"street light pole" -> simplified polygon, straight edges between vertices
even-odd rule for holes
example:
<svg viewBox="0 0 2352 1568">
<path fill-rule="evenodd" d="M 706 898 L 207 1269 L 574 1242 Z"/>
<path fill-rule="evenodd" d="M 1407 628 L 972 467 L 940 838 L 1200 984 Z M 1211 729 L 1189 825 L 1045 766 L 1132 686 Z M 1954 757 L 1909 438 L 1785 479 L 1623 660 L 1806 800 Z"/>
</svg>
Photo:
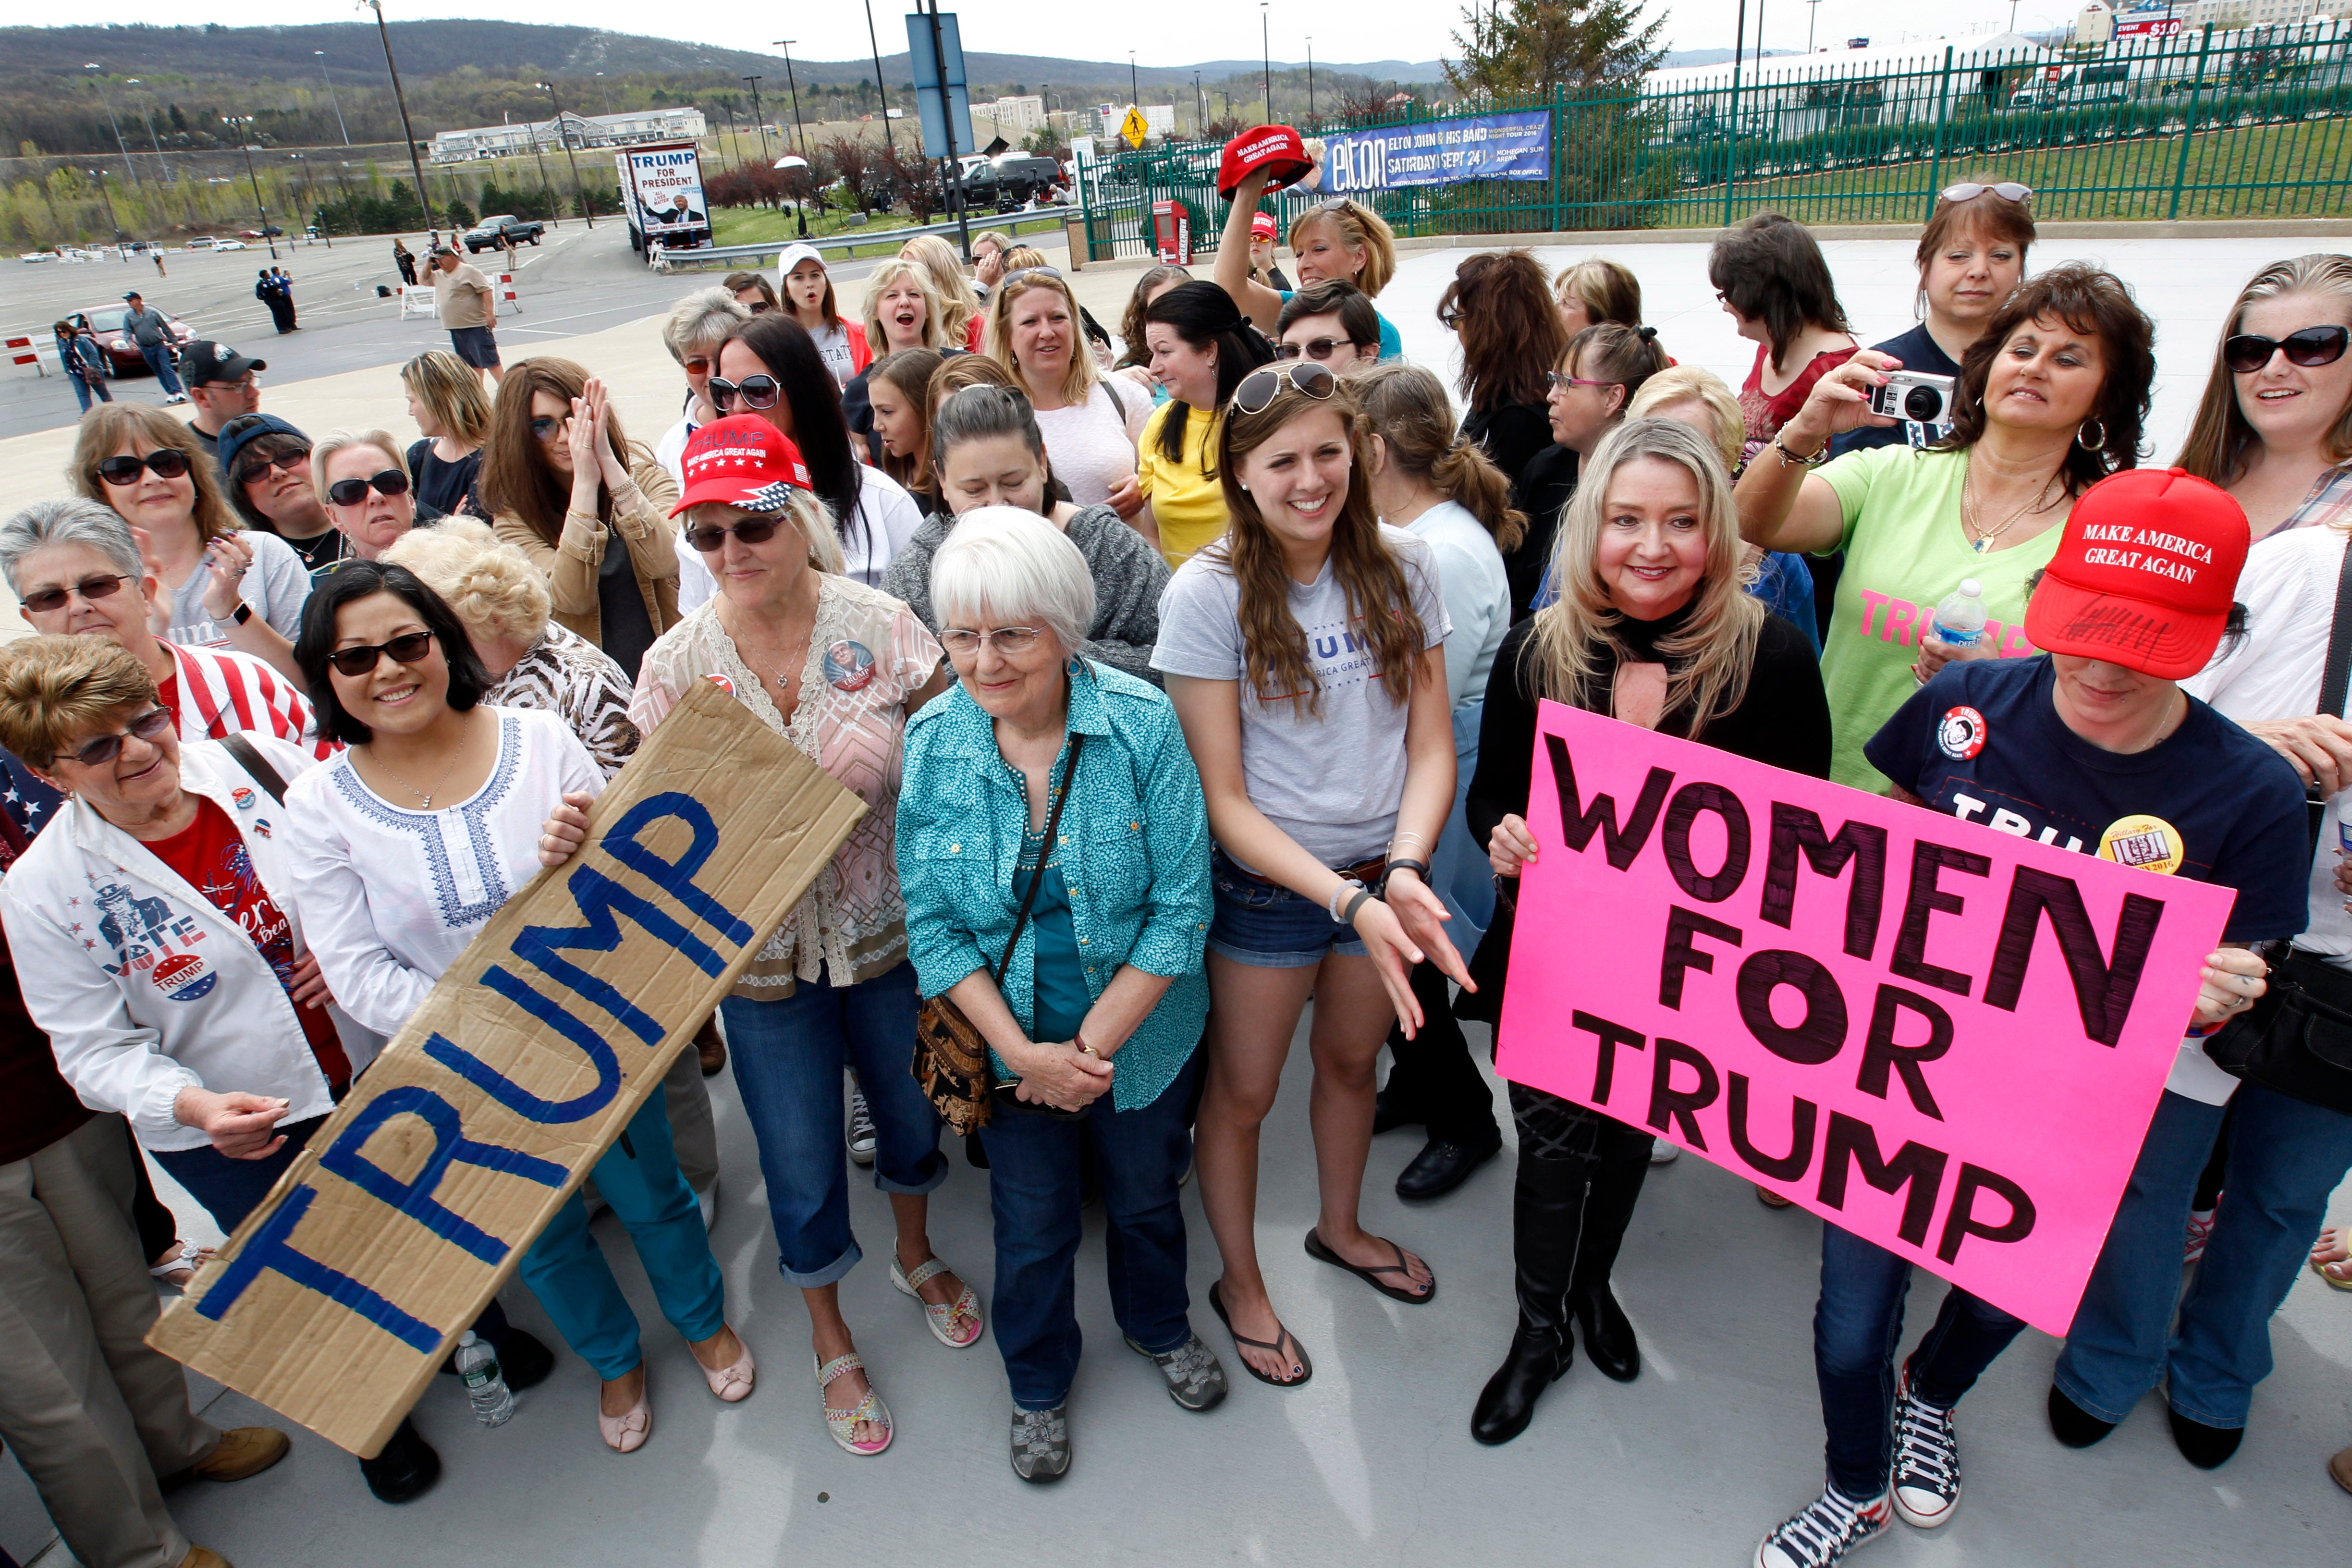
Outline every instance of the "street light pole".
<svg viewBox="0 0 2352 1568">
<path fill-rule="evenodd" d="M 789 51 L 791 45 L 797 40 L 783 39 L 773 41 L 783 47 L 795 122 L 796 142 L 800 154 L 805 159 L 808 155 L 804 127 L 797 97 L 796 80 Z"/>
<path fill-rule="evenodd" d="M 389 42 L 388 30 L 382 11 L 382 0 L 355 0 L 360 9 L 373 11 L 407 147 L 420 206 L 428 221 L 428 247 L 438 244 L 438 226 L 433 220 L 416 142 Z"/>
<path fill-rule="evenodd" d="M 588 200 L 577 169 L 576 157 L 569 137 L 565 134 L 560 105 L 552 81 L 546 81 L 536 84 L 548 91 L 555 116 L 555 132 L 562 147 L 574 179 L 576 196 L 589 228 L 593 229 L 593 204 Z"/>
<path fill-rule="evenodd" d="M 761 108 L 759 94 L 759 82 L 764 79 L 761 76 L 746 75 L 741 79 L 750 84 L 753 100 L 755 125 L 759 134 L 762 161 L 769 162 L 770 155 L 765 132 L 763 113 Z"/>
<path fill-rule="evenodd" d="M 288 153 L 289 160 L 295 163 L 302 177 L 306 196 L 314 215 L 317 218 L 320 236 L 325 242 L 329 249 L 332 248 L 331 229 L 325 219 L 323 209 L 318 203 L 315 183 L 309 174 L 307 161 L 299 152 Z"/>
<path fill-rule="evenodd" d="M 110 227 L 118 245 L 126 237 L 111 205 L 110 194 L 106 184 L 106 174 L 102 167 L 89 171 L 99 184 L 108 215 Z"/>
<path fill-rule="evenodd" d="M 1195 75 L 1196 104 L 1196 134 L 1204 134 L 1207 119 L 1204 91 L 1202 85 L 1201 73 L 1196 70 Z"/>
<path fill-rule="evenodd" d="M 1307 118 L 1310 124 L 1315 121 L 1315 102 L 1312 50 L 1312 39 L 1310 35 L 1306 37 L 1307 76 L 1307 82 L 1309 100 L 1309 114 Z"/>
<path fill-rule="evenodd" d="M 605 99 L 608 119 L 614 115 L 610 92 L 610 87 L 605 72 L 600 71 L 594 74 L 603 89 L 604 95 Z"/>
<path fill-rule="evenodd" d="M 128 171 L 131 185 L 136 190 L 138 184 L 135 168 L 110 104 L 103 89 L 101 66 L 92 61 L 85 68 L 89 71 L 101 74 L 90 78 L 107 112 Z"/>
<path fill-rule="evenodd" d="M 878 52 L 878 39 L 876 34 L 872 10 L 872 0 L 866 0 L 866 11 L 869 32 L 869 44 L 873 53 L 878 100 L 878 107 L 885 131 L 886 146 L 895 154 L 895 144 L 890 129 L 888 91 L 885 81 Z"/>
<path fill-rule="evenodd" d="M 223 121 L 237 131 L 259 216 L 259 226 L 273 260 L 279 259 L 270 231 L 270 226 L 252 157 L 253 145 L 245 140 L 248 129 L 254 122 L 254 116 L 223 116 Z"/>
<path fill-rule="evenodd" d="M 313 50 L 314 56 L 319 61 L 323 81 L 327 85 L 345 146 L 352 146 L 347 125 L 341 113 L 339 100 L 326 69 L 325 50 Z"/>
<path fill-rule="evenodd" d="M 1270 13 L 1268 0 L 1261 0 L 1263 82 L 1264 86 L 1266 124 L 1274 123 L 1274 117 L 1271 103 L 1270 44 Z"/>
<path fill-rule="evenodd" d="M 1130 60 L 1130 87 L 1131 90 L 1130 104 L 1139 104 L 1139 86 L 1138 80 L 1136 59 L 1136 51 L 1129 49 Z"/>
<path fill-rule="evenodd" d="M 541 175 L 543 191 L 546 195 L 551 224 L 560 227 L 560 206 L 553 195 L 551 186 L 544 167 L 543 153 L 535 121 L 526 126 L 530 135 L 535 161 Z"/>
</svg>

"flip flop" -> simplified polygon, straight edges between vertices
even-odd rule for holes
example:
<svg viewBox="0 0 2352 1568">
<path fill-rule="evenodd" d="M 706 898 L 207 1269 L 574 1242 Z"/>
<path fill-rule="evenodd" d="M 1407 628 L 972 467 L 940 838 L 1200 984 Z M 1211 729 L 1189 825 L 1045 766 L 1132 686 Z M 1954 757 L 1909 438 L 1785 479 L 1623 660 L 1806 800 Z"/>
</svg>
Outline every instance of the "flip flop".
<svg viewBox="0 0 2352 1568">
<path fill-rule="evenodd" d="M 1353 1274 L 1384 1296 L 1408 1305 L 1422 1305 L 1433 1300 L 1436 1295 L 1437 1282 L 1432 1269 L 1429 1289 L 1425 1293 L 1415 1293 L 1407 1289 L 1384 1283 L 1374 1276 L 1393 1274 L 1411 1279 L 1402 1248 L 1392 1241 L 1380 1237 L 1396 1253 L 1397 1262 L 1391 1266 L 1358 1267 L 1349 1262 L 1322 1242 L 1318 1229 L 1310 1228 L 1305 1238 L 1305 1250 L 1310 1257 Z"/>
<path fill-rule="evenodd" d="M 2312 1271 L 2332 1289 L 2342 1291 L 2352 1291 L 2352 1279 L 2339 1279 L 2326 1272 L 2326 1263 L 2344 1263 L 2352 1259 L 2343 1258 L 2321 1259 L 2313 1256 L 2307 1261 Z M 2352 1241 L 2352 1236 L 2340 1227 L 2327 1227 L 2336 1233 L 2339 1247 Z"/>
<path fill-rule="evenodd" d="M 1284 1345 L 1288 1345 L 1302 1371 L 1296 1379 L 1281 1379 L 1259 1371 L 1245 1356 L 1237 1356 L 1244 1370 L 1260 1382 L 1280 1388 L 1295 1388 L 1305 1384 L 1313 1375 L 1313 1363 L 1286 1327 L 1280 1327 L 1277 1341 L 1266 1342 L 1242 1335 L 1234 1328 L 1220 1294 L 1219 1282 L 1212 1283 L 1208 1294 L 1209 1302 L 1215 1314 L 1224 1325 L 1237 1347 L 1255 1348 L 1272 1352 L 1278 1356 L 1284 1354 Z"/>
</svg>

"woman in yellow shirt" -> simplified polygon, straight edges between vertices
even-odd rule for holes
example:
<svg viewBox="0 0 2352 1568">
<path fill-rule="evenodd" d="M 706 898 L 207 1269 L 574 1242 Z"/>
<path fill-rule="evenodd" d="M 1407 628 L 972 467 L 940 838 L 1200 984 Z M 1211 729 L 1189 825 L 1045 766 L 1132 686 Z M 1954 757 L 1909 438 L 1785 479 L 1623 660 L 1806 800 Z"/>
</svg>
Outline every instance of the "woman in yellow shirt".
<svg viewBox="0 0 2352 1568">
<path fill-rule="evenodd" d="M 1138 481 L 1146 506 L 1137 521 L 1149 539 L 1155 532 L 1160 552 L 1172 569 L 1223 533 L 1227 518 L 1225 496 L 1213 459 L 1221 411 L 1244 376 L 1273 359 L 1273 350 L 1220 287 L 1194 280 L 1169 289 L 1146 308 L 1143 328 L 1150 371 L 1171 397 L 1149 417 L 1139 443 Z"/>
</svg>

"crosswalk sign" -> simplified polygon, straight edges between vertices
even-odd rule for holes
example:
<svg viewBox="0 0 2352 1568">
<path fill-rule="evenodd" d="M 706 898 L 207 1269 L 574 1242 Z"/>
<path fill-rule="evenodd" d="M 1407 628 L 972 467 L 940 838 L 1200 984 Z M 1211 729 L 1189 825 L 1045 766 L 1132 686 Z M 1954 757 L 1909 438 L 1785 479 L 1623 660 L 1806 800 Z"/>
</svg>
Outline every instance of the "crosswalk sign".
<svg viewBox="0 0 2352 1568">
<path fill-rule="evenodd" d="M 1149 133 L 1149 123 L 1139 108 L 1130 105 L 1118 129 L 1118 134 L 1134 149 L 1139 149 Z"/>
</svg>

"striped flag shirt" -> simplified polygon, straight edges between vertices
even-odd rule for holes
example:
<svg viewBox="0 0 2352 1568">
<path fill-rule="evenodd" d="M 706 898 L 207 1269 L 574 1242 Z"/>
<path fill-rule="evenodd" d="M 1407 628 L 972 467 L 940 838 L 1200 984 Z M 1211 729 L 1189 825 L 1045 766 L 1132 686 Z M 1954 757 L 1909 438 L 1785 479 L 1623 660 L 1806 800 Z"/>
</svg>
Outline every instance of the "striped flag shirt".
<svg viewBox="0 0 2352 1568">
<path fill-rule="evenodd" d="M 182 741 L 219 740 L 234 732 L 255 731 L 308 747 L 322 760 L 341 749 L 336 743 L 317 734 L 315 716 L 308 700 L 287 678 L 258 658 L 226 647 L 200 647 L 167 643 L 177 666 L 175 709 L 178 736 Z"/>
</svg>

